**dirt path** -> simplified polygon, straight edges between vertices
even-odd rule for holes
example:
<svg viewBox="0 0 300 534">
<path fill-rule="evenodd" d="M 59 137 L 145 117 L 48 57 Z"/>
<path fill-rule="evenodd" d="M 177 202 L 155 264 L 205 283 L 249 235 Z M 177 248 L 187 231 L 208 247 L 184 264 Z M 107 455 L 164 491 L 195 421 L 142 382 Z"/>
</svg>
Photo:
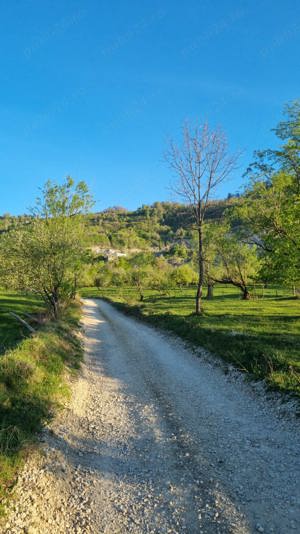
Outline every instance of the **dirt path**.
<svg viewBox="0 0 300 534">
<path fill-rule="evenodd" d="M 293 422 L 277 416 L 251 394 L 251 388 L 233 380 L 220 369 L 186 350 L 180 342 L 122 315 L 106 302 L 86 300 L 84 320 L 86 332 L 86 363 L 81 378 L 75 383 L 72 403 L 44 434 L 41 454 L 35 454 L 27 464 L 16 487 L 16 500 L 4 533 L 11 533 L 121 533 L 189 533 L 246 533 L 259 532 L 283 534 L 300 531 L 299 512 L 300 503 L 298 451 L 300 439 Z"/>
</svg>

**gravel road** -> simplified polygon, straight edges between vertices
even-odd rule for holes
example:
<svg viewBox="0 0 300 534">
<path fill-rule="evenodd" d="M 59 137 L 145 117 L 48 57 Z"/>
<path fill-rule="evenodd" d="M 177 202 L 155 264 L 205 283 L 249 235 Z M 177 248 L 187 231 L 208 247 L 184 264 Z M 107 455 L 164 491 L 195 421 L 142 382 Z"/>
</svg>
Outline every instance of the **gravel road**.
<svg viewBox="0 0 300 534">
<path fill-rule="evenodd" d="M 259 532 L 283 534 L 300 532 L 300 505 L 299 432 L 296 428 L 296 419 L 285 417 L 270 406 L 268 401 L 256 396 L 250 386 L 224 372 L 222 368 L 191 352 L 179 341 L 125 316 L 104 301 L 84 300 L 84 315 L 86 360 L 82 375 L 74 384 L 72 400 L 66 409 L 43 434 L 40 451 L 30 457 L 16 486 L 14 501 L 3 533 L 104 533 L 108 534 L 179 533 L 252 533 Z"/>
</svg>

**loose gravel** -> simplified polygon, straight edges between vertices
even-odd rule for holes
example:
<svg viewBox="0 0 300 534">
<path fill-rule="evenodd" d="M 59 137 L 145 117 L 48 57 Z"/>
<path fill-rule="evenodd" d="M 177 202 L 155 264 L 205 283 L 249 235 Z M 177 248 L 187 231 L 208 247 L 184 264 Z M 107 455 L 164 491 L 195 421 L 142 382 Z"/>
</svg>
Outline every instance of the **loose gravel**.
<svg viewBox="0 0 300 534">
<path fill-rule="evenodd" d="M 283 411 L 275 409 L 232 373 L 227 373 L 203 356 L 194 354 L 179 341 L 122 314 L 104 301 L 84 300 L 84 317 L 86 361 L 81 376 L 74 384 L 72 400 L 68 406 L 42 434 L 39 450 L 30 456 L 16 484 L 7 519 L 1 531 L 7 534 L 74 533 L 133 534 L 269 533 L 284 534 L 300 532 L 300 467 L 297 458 L 300 440 L 295 418 L 286 416 Z"/>
</svg>

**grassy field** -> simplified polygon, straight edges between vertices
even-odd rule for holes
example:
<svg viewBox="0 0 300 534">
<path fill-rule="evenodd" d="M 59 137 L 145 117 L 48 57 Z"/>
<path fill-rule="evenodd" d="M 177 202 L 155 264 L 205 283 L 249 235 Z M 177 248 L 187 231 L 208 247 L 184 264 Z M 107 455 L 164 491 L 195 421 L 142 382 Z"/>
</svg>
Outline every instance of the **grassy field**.
<svg viewBox="0 0 300 534">
<path fill-rule="evenodd" d="M 200 317 L 193 315 L 195 289 L 174 290 L 163 296 L 154 291 L 147 291 L 143 303 L 138 302 L 138 296 L 133 288 L 121 289 L 117 288 L 100 291 L 95 288 L 86 288 L 81 291 L 83 296 L 105 297 L 114 302 L 125 312 L 133 314 L 154 324 L 174 332 L 183 338 L 197 345 L 202 346 L 236 366 L 240 370 L 250 373 L 255 377 L 265 379 L 270 387 L 300 396 L 300 300 L 293 298 L 290 290 L 273 288 L 265 290 L 256 290 L 252 299 L 248 301 L 241 300 L 239 291 L 234 288 L 223 286 L 215 289 L 215 298 L 211 301 L 204 300 L 204 314 Z"/>
<path fill-rule="evenodd" d="M 0 334 L 2 342 L 2 353 L 0 357 L 0 513 L 1 509 L 1 501 L 5 498 L 19 468 L 29 444 L 33 443 L 36 432 L 41 428 L 43 423 L 51 417 L 55 409 L 68 393 L 65 377 L 66 368 L 71 373 L 78 369 L 82 355 L 82 349 L 78 338 L 75 334 L 79 327 L 80 308 L 79 304 L 73 305 L 58 322 L 48 322 L 41 326 L 34 335 L 29 335 L 23 331 L 15 320 L 9 314 L 10 309 L 16 311 L 21 315 L 25 312 L 39 312 L 43 310 L 41 303 L 34 298 L 11 293 L 1 295 L 0 302 Z"/>
<path fill-rule="evenodd" d="M 31 295 L 24 295 L 14 292 L 0 292 L 0 355 L 8 349 L 11 348 L 22 339 L 27 336 L 27 329 L 24 327 L 10 315 L 10 312 L 14 312 L 21 316 L 25 313 L 35 314 L 43 311 L 43 306 L 41 302 L 38 298 Z"/>
</svg>

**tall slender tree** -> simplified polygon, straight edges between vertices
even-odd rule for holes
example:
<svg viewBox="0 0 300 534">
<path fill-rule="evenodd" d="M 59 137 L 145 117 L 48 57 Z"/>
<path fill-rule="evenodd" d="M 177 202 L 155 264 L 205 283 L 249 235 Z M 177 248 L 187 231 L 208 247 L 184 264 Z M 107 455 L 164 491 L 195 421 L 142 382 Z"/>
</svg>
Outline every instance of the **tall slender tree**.
<svg viewBox="0 0 300 534">
<path fill-rule="evenodd" d="M 172 188 L 178 196 L 182 198 L 192 206 L 193 214 L 193 225 L 197 232 L 197 257 L 198 277 L 195 307 L 196 314 L 202 314 L 202 301 L 203 287 L 205 280 L 205 247 L 204 242 L 205 222 L 208 205 L 219 185 L 227 179 L 236 166 L 238 154 L 229 154 L 227 139 L 221 128 L 211 129 L 207 123 L 193 127 L 188 124 L 183 125 L 182 140 L 180 146 L 171 140 L 165 156 L 170 167 L 178 179 Z"/>
</svg>

